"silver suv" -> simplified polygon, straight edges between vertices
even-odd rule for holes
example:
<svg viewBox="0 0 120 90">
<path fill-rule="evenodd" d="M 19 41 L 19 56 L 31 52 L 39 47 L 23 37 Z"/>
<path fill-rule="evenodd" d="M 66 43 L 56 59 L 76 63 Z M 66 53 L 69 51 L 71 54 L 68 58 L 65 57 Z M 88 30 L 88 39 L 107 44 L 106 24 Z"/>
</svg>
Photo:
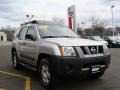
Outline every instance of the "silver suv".
<svg viewBox="0 0 120 90">
<path fill-rule="evenodd" d="M 96 79 L 102 76 L 108 67 L 110 63 L 110 54 L 106 44 L 98 41 L 89 40 L 81 38 L 71 30 L 69 28 L 62 26 L 60 26 L 55 23 L 47 21 L 37 21 L 35 20 L 21 25 L 21 29 L 16 33 L 15 33 L 11 51 L 12 55 L 12 60 L 14 68 L 17 69 L 21 67 L 21 66 L 25 66 L 29 68 L 37 71 L 39 75 L 41 83 L 44 87 L 49 88 L 54 85 L 56 80 L 61 77 L 72 77 L 72 76 L 76 77 L 76 76 L 80 77 L 80 75 L 84 73 L 88 75 L 88 77 L 93 78 L 91 79 Z"/>
</svg>

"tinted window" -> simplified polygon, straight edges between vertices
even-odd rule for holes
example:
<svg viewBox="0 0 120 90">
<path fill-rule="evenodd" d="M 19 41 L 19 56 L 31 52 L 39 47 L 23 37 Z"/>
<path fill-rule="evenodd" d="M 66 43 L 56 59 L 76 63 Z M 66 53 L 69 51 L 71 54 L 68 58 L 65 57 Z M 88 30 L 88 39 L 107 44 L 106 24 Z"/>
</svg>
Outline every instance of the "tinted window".
<svg viewBox="0 0 120 90">
<path fill-rule="evenodd" d="M 24 27 L 22 27 L 19 34 L 19 39 L 22 40 L 23 40 L 25 32 L 27 28 L 26 26 Z"/>
<path fill-rule="evenodd" d="M 26 34 L 32 35 L 32 36 L 36 37 L 36 35 L 35 28 L 32 26 L 30 26 L 30 28 L 29 26 Z"/>
</svg>

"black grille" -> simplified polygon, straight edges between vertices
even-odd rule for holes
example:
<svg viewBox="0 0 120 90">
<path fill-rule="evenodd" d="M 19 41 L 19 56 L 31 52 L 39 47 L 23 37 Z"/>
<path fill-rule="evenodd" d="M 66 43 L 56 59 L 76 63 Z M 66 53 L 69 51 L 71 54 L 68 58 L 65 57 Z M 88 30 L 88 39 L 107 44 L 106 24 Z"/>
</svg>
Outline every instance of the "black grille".
<svg viewBox="0 0 120 90">
<path fill-rule="evenodd" d="M 89 50 L 90 50 L 91 54 L 97 54 L 97 46 L 88 46 Z"/>
<path fill-rule="evenodd" d="M 88 54 L 88 53 L 84 46 L 81 46 L 81 48 L 84 54 Z"/>
<path fill-rule="evenodd" d="M 99 54 L 105 52 L 103 50 L 103 46 L 82 46 L 80 47 L 82 51 L 85 55 L 94 54 Z"/>
<path fill-rule="evenodd" d="M 102 46 L 98 46 L 98 53 L 103 53 L 103 47 Z"/>
</svg>

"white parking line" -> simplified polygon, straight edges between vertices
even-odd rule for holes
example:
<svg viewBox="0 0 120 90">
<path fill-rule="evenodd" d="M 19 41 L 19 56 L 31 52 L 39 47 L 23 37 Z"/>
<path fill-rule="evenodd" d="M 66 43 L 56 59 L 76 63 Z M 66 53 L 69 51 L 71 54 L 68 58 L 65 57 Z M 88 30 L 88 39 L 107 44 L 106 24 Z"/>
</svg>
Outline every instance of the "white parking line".
<svg viewBox="0 0 120 90">
<path fill-rule="evenodd" d="M 0 46 L 9 45 L 11 45 L 11 42 L 0 42 Z"/>
</svg>

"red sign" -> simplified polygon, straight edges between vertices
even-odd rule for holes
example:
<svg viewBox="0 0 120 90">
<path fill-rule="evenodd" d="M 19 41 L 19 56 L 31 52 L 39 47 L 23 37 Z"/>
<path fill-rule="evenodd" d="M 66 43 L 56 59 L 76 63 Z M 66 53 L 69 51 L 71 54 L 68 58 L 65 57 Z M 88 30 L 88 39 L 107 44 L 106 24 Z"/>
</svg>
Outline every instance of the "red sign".
<svg viewBox="0 0 120 90">
<path fill-rule="evenodd" d="M 69 17 L 69 27 L 72 31 L 73 27 L 73 21 L 72 17 Z"/>
</svg>

